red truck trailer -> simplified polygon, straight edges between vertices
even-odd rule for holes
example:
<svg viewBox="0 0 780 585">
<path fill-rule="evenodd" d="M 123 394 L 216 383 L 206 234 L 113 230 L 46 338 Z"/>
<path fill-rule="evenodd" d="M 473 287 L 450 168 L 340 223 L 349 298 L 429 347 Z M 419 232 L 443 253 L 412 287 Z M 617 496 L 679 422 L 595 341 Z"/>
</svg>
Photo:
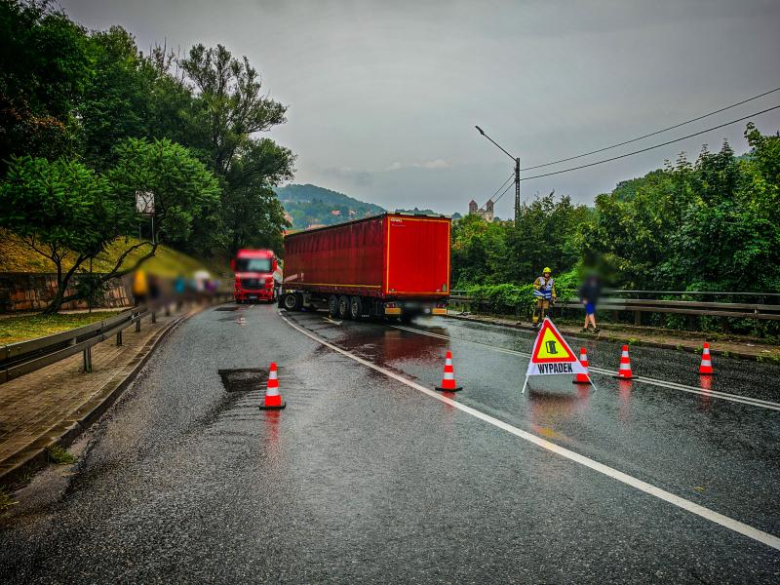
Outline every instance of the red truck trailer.
<svg viewBox="0 0 780 585">
<path fill-rule="evenodd" d="M 285 270 L 279 306 L 291 311 L 306 307 L 327 308 L 332 317 L 359 319 L 371 316 L 392 316 L 407 320 L 418 313 L 446 314 L 446 303 L 450 289 L 450 219 L 443 216 L 428 216 L 387 213 L 382 215 L 331 226 L 285 235 Z"/>
<path fill-rule="evenodd" d="M 238 251 L 236 258 L 231 261 L 231 268 L 235 271 L 234 296 L 237 303 L 264 300 L 273 303 L 277 298 L 278 287 L 275 276 L 279 266 L 273 250 L 260 249 L 256 250 L 243 249 Z"/>
</svg>

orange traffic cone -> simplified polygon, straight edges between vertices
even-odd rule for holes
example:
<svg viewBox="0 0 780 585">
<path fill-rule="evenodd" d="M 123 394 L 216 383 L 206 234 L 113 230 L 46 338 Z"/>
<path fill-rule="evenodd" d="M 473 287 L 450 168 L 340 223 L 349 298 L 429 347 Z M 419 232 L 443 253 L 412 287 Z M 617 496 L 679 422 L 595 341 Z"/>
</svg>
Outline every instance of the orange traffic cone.
<svg viewBox="0 0 780 585">
<path fill-rule="evenodd" d="M 701 364 L 698 372 L 702 375 L 713 375 L 714 373 L 711 360 L 710 349 L 709 343 L 705 342 L 703 348 Z"/>
<path fill-rule="evenodd" d="M 629 353 L 629 349 L 628 345 L 623 345 L 622 350 L 619 369 L 616 378 L 625 379 L 632 379 L 633 377 L 630 360 Z"/>
<path fill-rule="evenodd" d="M 276 362 L 271 362 L 269 369 L 269 373 L 266 392 L 263 404 L 258 407 L 264 410 L 281 409 L 285 408 L 286 404 L 282 399 L 279 391 L 279 387 Z"/>
<path fill-rule="evenodd" d="M 577 373 L 575 379 L 572 383 L 579 384 L 591 384 L 589 377 L 589 365 L 586 350 L 583 346 L 580 351 L 580 355 L 579 359 L 581 364 L 585 369 L 585 373 Z"/>
<path fill-rule="evenodd" d="M 435 387 L 436 390 L 443 391 L 454 392 L 462 390 L 462 387 L 457 386 L 455 379 L 451 351 L 447 351 L 446 356 L 443 376 L 440 387 Z"/>
</svg>

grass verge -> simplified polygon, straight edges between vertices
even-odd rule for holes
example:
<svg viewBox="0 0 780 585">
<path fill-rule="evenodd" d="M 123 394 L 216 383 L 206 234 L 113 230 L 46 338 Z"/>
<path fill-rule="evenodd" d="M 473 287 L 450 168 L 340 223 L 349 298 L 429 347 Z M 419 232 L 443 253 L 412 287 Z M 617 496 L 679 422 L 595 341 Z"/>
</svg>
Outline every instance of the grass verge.
<svg viewBox="0 0 780 585">
<path fill-rule="evenodd" d="M 76 462 L 76 457 L 58 445 L 56 445 L 48 450 L 47 455 L 50 462 L 61 465 L 71 464 Z"/>
<path fill-rule="evenodd" d="M 54 334 L 59 332 L 84 326 L 111 317 L 119 311 L 98 311 L 91 313 L 82 313 L 47 315 L 35 314 L 0 318 L 0 345 L 18 342 Z"/>
</svg>

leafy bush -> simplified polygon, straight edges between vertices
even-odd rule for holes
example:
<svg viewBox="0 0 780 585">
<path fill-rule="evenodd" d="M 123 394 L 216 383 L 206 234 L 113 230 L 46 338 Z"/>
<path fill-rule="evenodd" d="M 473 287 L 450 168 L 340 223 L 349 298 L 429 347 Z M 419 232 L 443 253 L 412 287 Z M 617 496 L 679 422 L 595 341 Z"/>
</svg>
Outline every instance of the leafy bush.
<svg viewBox="0 0 780 585">
<path fill-rule="evenodd" d="M 531 316 L 535 302 L 532 282 L 521 286 L 511 284 L 485 285 L 470 286 L 466 289 L 468 294 L 473 300 L 472 307 L 473 311 L 505 315 Z M 579 285 L 579 277 L 575 269 L 555 279 L 557 295 L 559 299 L 564 300 L 575 296 Z"/>
</svg>

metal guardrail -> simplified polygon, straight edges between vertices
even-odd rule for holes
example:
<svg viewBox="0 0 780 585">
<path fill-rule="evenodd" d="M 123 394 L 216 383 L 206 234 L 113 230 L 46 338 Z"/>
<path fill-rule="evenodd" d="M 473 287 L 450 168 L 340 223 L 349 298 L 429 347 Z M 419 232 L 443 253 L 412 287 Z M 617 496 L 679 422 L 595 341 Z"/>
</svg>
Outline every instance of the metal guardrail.
<svg viewBox="0 0 780 585">
<path fill-rule="evenodd" d="M 602 298 L 598 305 L 598 311 L 634 312 L 635 324 L 641 324 L 641 313 L 658 313 L 700 316 L 743 318 L 766 320 L 780 320 L 780 304 L 676 300 L 621 298 L 612 296 Z M 649 291 L 605 289 L 606 294 L 640 294 L 730 296 L 747 296 L 755 298 L 765 298 L 780 297 L 780 293 L 752 293 L 689 291 Z M 453 290 L 450 297 L 451 302 L 466 304 L 474 303 L 474 299 L 468 295 L 467 291 Z M 558 301 L 557 307 L 571 309 L 581 309 L 583 304 L 576 297 Z M 533 300 L 529 297 L 529 306 Z"/>
<path fill-rule="evenodd" d="M 780 298 L 780 293 L 773 292 L 769 293 L 765 292 L 734 292 L 712 291 L 675 291 L 653 290 L 612 289 L 607 288 L 603 292 L 607 294 L 630 295 L 639 295 L 648 294 L 678 296 L 738 296 L 758 298 L 773 297 Z"/>
<path fill-rule="evenodd" d="M 170 306 L 172 303 L 146 304 L 131 308 L 105 320 L 98 321 L 86 326 L 31 340 L 0 346 L 0 384 L 4 383 L 40 369 L 79 353 L 83 353 L 83 371 L 87 373 L 92 372 L 92 357 L 91 350 L 93 346 L 116 335 L 116 345 L 122 345 L 123 341 L 122 335 L 124 330 L 134 325 L 137 332 L 141 330 L 141 321 L 149 315 L 152 323 L 156 322 L 157 312 L 164 312 L 165 316 L 170 316 Z M 227 297 L 232 298 L 232 293 L 217 292 L 214 301 Z"/>
</svg>

